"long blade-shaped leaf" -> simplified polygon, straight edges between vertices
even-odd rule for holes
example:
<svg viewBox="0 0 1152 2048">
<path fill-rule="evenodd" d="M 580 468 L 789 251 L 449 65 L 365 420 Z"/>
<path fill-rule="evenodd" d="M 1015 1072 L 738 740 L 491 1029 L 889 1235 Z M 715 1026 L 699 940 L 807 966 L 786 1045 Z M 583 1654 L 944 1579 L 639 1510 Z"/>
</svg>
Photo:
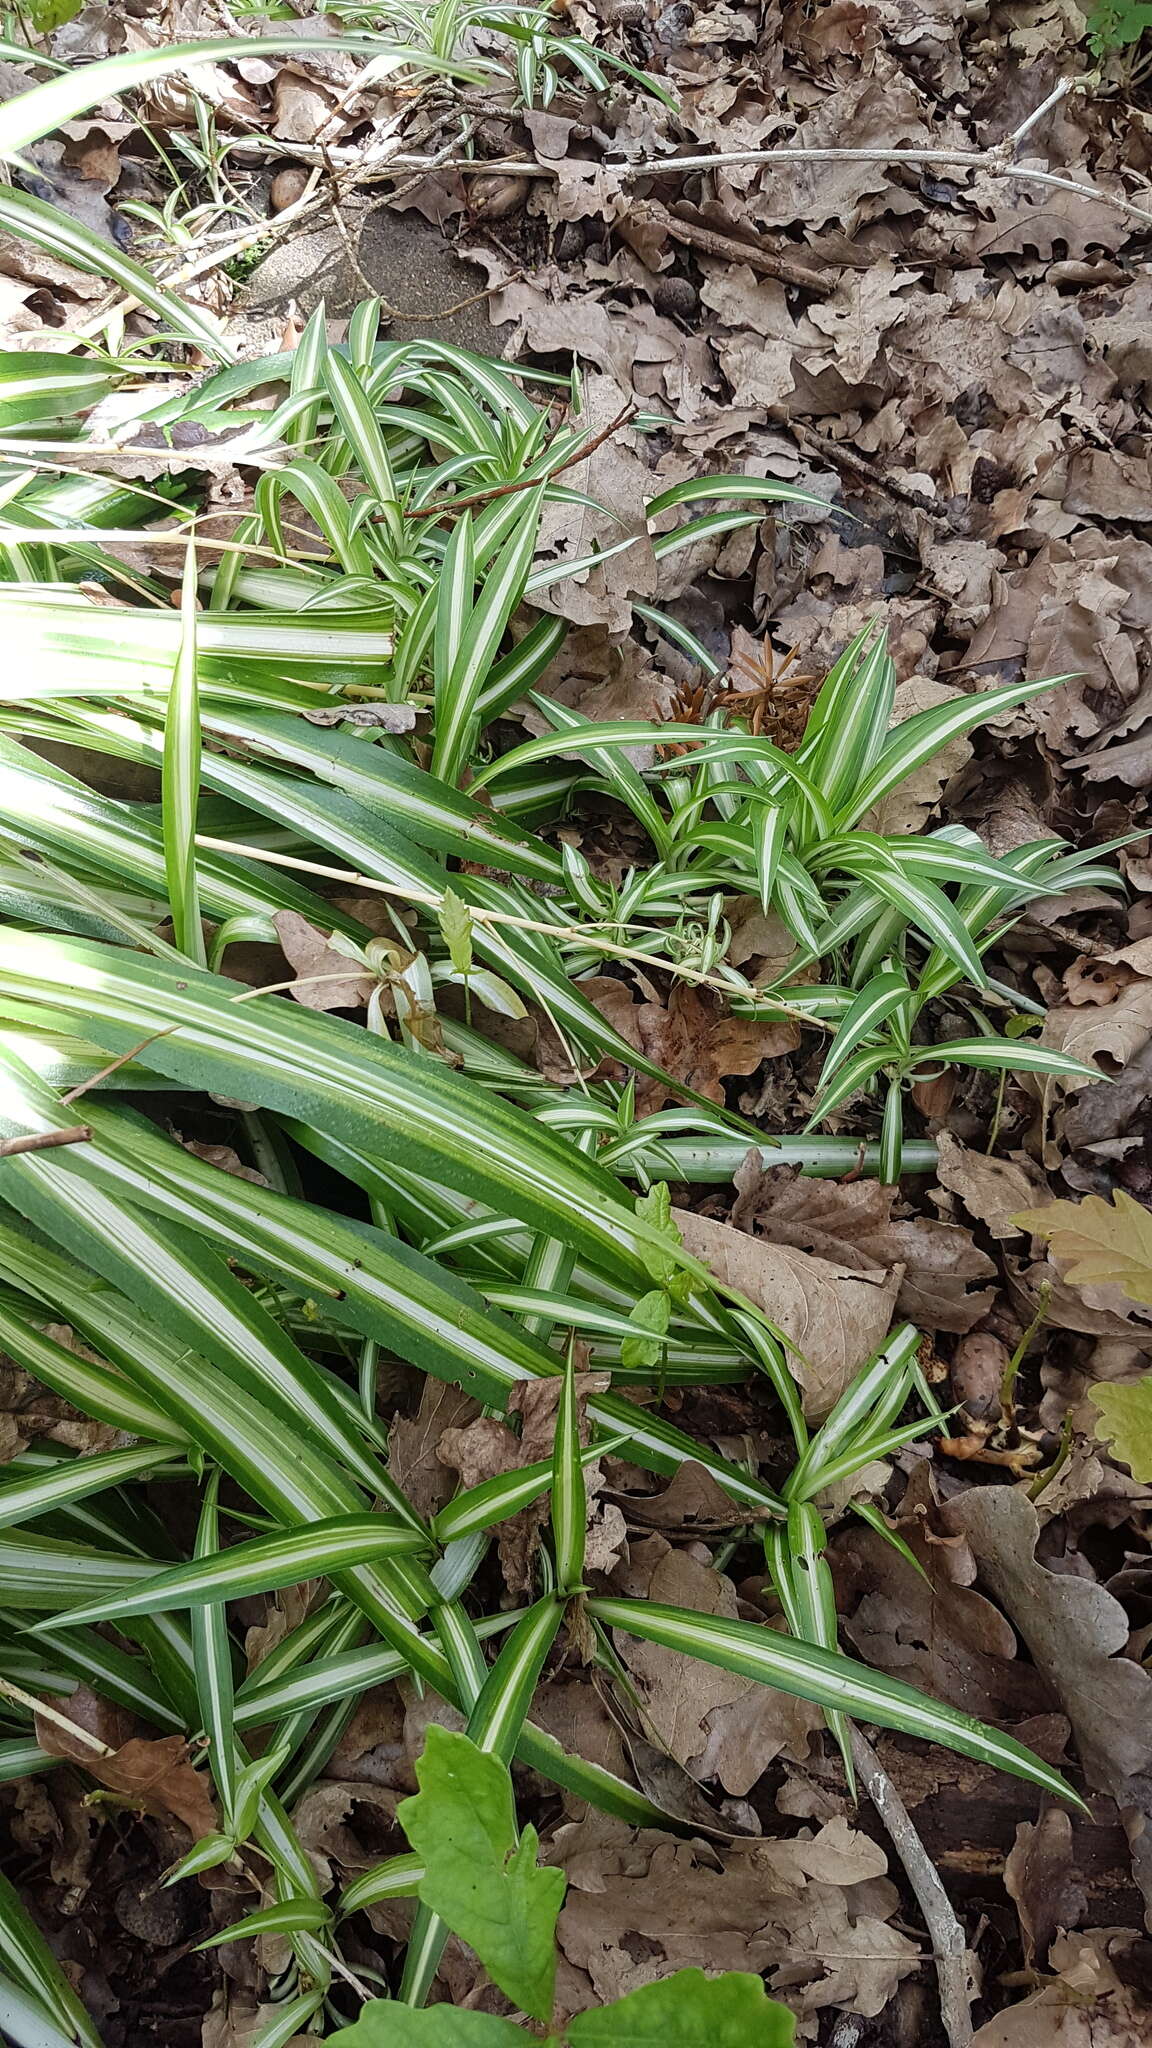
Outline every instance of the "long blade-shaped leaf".
<svg viewBox="0 0 1152 2048">
<path fill-rule="evenodd" d="M 880 1676 L 851 1659 L 784 1637 L 768 1627 L 636 1600 L 595 1598 L 588 1602 L 588 1613 L 600 1623 L 814 1702 L 942 1745 L 1029 1781 L 1076 1805 L 1082 1804 L 1061 1775 L 1014 1739 L 896 1680 Z"/>
<path fill-rule="evenodd" d="M 650 1234 L 625 1207 L 619 1184 L 533 1120 L 477 1090 L 443 1067 L 334 1018 L 250 995 L 244 987 L 190 968 L 184 971 L 97 944 L 8 929 L 0 938 L 0 994 L 47 1002 L 85 1019 L 87 1029 L 113 1052 L 127 1051 L 151 1033 L 145 1063 L 184 1082 L 312 1121 L 370 1152 L 376 1148 L 588 1252 L 609 1266 L 633 1275 L 643 1266 L 638 1247 Z"/>
<path fill-rule="evenodd" d="M 381 1557 L 412 1555 L 428 1547 L 428 1541 L 409 1525 L 382 1515 L 334 1517 L 313 1523 L 306 1529 L 263 1537 L 203 1556 L 191 1563 L 160 1573 L 128 1594 L 115 1596 L 63 1614 L 58 1625 L 77 1626 L 235 1599 L 335 1573 Z"/>
<path fill-rule="evenodd" d="M 201 738 L 197 670 L 196 607 L 196 555 L 191 543 L 186 552 L 181 602 L 181 640 L 171 686 L 164 734 L 163 821 L 167 881 L 176 946 L 199 964 L 206 965 L 197 869 L 196 830 L 200 783 Z"/>
</svg>

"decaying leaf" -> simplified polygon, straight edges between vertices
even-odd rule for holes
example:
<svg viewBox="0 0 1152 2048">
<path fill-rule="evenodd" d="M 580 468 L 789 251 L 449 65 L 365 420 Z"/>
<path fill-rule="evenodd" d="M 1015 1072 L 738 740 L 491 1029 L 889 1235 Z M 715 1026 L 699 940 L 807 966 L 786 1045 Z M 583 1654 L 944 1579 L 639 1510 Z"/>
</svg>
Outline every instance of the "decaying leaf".
<svg viewBox="0 0 1152 2048">
<path fill-rule="evenodd" d="M 972 2048 L 1144 2048 L 1152 2018 L 1152 2009 L 1131 1969 L 1140 1937 L 1129 1930 L 1108 1928 L 1065 1934 L 1053 1943 L 1046 1962 L 1056 1977 L 1021 2003 L 1008 2008 L 981 2027 L 973 2037 Z"/>
<path fill-rule="evenodd" d="M 193 1767 L 188 1743 L 180 1734 L 154 1738 L 131 1736 L 110 1745 L 108 1735 L 120 1732 L 123 1717 L 83 1686 L 67 1700 L 66 1727 L 57 1717 L 36 1716 L 36 1740 L 48 1754 L 67 1758 L 135 1811 L 177 1819 L 195 1839 L 216 1829 L 217 1818 L 207 1770 Z"/>
<path fill-rule="evenodd" d="M 803 1391 L 806 1414 L 817 1420 L 828 1412 L 858 1368 L 880 1346 L 891 1325 L 901 1281 L 901 1269 L 857 1271 L 787 1246 L 771 1244 L 691 1211 L 674 1212 L 688 1252 L 704 1261 L 724 1284 L 736 1288 L 762 1309 L 791 1342 L 787 1360 Z"/>
<path fill-rule="evenodd" d="M 1046 1809 L 1035 1824 L 1022 1823 L 1017 1826 L 1016 1840 L 1005 1866 L 1005 1886 L 1016 1905 L 1023 1933 L 1025 1965 L 1031 1967 L 1046 1956 L 1054 1937 L 1077 1926 L 1085 1914 L 1086 1895 L 1076 1876 L 1072 1820 L 1065 1811 L 1054 1807 Z"/>
<path fill-rule="evenodd" d="M 604 2003 L 684 1967 L 701 1966 L 713 1973 L 732 1967 L 769 1974 L 770 1987 L 803 2017 L 839 2004 L 863 2016 L 880 2012 L 903 1975 L 916 1966 L 916 1947 L 889 1923 L 899 1895 L 883 1875 L 883 1854 L 840 1821 L 805 1840 L 744 1843 L 721 1858 L 712 1847 L 672 1841 L 652 1831 L 634 1832 L 605 1816 L 595 1815 L 558 1832 L 551 1852 L 569 1874 L 569 1889 L 558 1927 L 561 1949 L 572 1969 L 564 1996 L 572 2006 Z"/>
<path fill-rule="evenodd" d="M 679 1763 L 701 1780 L 718 1779 L 727 1792 L 739 1795 L 749 1792 L 773 1759 L 784 1751 L 803 1762 L 811 1734 L 824 1724 L 820 1709 L 769 1688 L 638 1639 L 626 1638 L 620 1650 L 638 1686 L 648 1729 Z M 628 1586 L 652 1600 L 735 1618 L 738 1610 L 735 1589 L 727 1578 L 656 1536 L 631 1546 Z"/>
<path fill-rule="evenodd" d="M 374 977 L 357 968 L 357 963 L 331 945 L 325 937 L 298 912 L 280 910 L 273 917 L 283 953 L 298 977 L 290 992 L 296 1001 L 313 1010 L 328 1011 L 364 1007 L 375 985 Z"/>
<path fill-rule="evenodd" d="M 1027 1645 L 1036 1668 L 1049 1683 L 1069 1717 L 1089 1783 L 1108 1792 L 1124 1806 L 1130 1781 L 1152 1771 L 1152 1675 L 1123 1655 L 1130 1629 L 1121 1604 L 1103 1587 L 1086 1578 L 1050 1572 L 1034 1556 L 1040 1521 L 1025 1493 L 1009 1486 L 970 1490 L 946 1504 L 945 1523 L 967 1538 L 979 1562 L 980 1573 Z"/>
<path fill-rule="evenodd" d="M 792 1246 L 853 1270 L 882 1272 L 902 1266 L 897 1311 L 927 1329 L 966 1332 L 986 1313 L 994 1297 L 989 1289 L 971 1290 L 971 1283 L 994 1275 L 994 1264 L 961 1226 L 936 1222 L 923 1216 L 893 1217 L 898 1191 L 864 1178 L 848 1184 L 805 1177 L 792 1167 L 763 1167 L 760 1151 L 751 1151 L 734 1177 L 738 1195 L 729 1220 L 734 1227 L 762 1235 L 774 1246 Z"/>
</svg>

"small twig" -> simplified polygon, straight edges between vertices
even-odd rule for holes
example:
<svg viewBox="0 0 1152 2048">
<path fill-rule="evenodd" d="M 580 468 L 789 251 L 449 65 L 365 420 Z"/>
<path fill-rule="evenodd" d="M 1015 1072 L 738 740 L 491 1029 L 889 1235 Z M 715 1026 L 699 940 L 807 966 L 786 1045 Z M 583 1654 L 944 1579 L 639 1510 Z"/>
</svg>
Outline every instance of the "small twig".
<svg viewBox="0 0 1152 2048">
<path fill-rule="evenodd" d="M 518 268 L 495 284 L 484 287 L 444 308 L 422 308 L 414 311 L 397 309 L 385 299 L 381 299 L 382 314 L 390 321 L 426 323 L 432 321 L 444 321 L 452 318 L 474 305 L 490 299 L 508 286 L 524 277 L 524 268 Z"/>
<path fill-rule="evenodd" d="M 470 916 L 476 924 L 509 927 L 548 936 L 554 940 L 586 944 L 605 956 L 666 972 L 729 997 L 742 992 L 731 983 L 669 957 L 638 950 L 601 937 L 594 923 L 579 926 L 532 919 L 511 913 L 492 911 L 469 905 Z M 368 875 L 260 848 L 259 860 L 392 896 L 438 912 L 443 898 L 426 891 L 387 883 Z M 196 844 L 210 850 L 251 855 L 251 850 L 236 842 L 197 833 Z M 809 1028 L 830 1029 L 826 1022 L 781 1002 L 775 1005 L 780 1013 Z M 264 990 L 253 990 L 230 1000 L 241 1001 Z"/>
<path fill-rule="evenodd" d="M 1064 78 L 1041 103 L 1006 139 L 1001 147 L 1014 151 L 1025 136 L 1047 116 L 1071 91 L 1074 81 L 1070 78 Z"/>
<path fill-rule="evenodd" d="M 371 299 L 376 296 L 375 289 L 361 267 L 358 250 L 345 216 L 339 176 L 327 150 L 324 155 L 331 182 L 331 213 L 351 271 L 360 289 Z"/>
<path fill-rule="evenodd" d="M 40 1151 L 90 1141 L 92 1137 L 92 1130 L 86 1124 L 52 1131 L 27 1133 L 0 1140 L 0 1157 Z"/>
<path fill-rule="evenodd" d="M 947 515 L 927 501 L 923 494 L 884 476 L 872 461 L 845 445 L 829 440 L 797 419 L 788 423 L 796 439 L 830 463 L 854 472 L 866 480 L 870 485 L 899 502 L 908 505 L 932 521 L 947 524 Z"/>
<path fill-rule="evenodd" d="M 151 1034 L 64 1094 L 61 1099 L 63 1105 L 70 1105 L 132 1060 L 150 1045 L 177 1028 L 173 1026 Z M 91 1137 L 90 1129 L 86 1134 Z"/>
<path fill-rule="evenodd" d="M 721 169 L 731 165 L 861 162 L 950 166 L 985 171 L 990 175 L 1065 191 L 1112 208 L 1145 225 L 1152 226 L 1152 211 L 1119 194 L 1112 193 L 1078 180 L 1020 165 L 1013 160 L 1018 145 L 1049 111 L 1073 89 L 1074 81 L 1065 80 L 1002 142 L 984 150 L 957 148 L 819 148 L 793 146 L 764 150 L 753 149 L 682 156 L 639 156 L 617 163 L 608 160 L 603 166 L 625 180 Z M 505 174 L 532 177 L 556 176 L 554 166 L 526 159 L 426 158 L 400 152 L 362 172 L 356 182 L 399 172 L 453 170 L 465 175 Z"/>
<path fill-rule="evenodd" d="M 788 257 L 686 218 L 679 212 L 667 209 L 652 201 L 641 201 L 631 212 L 630 219 L 640 218 L 664 230 L 670 237 L 705 254 L 730 262 L 744 264 L 760 274 L 774 277 L 787 284 L 819 296 L 829 295 L 835 289 L 839 273 L 837 269 L 819 272 Z"/>
<path fill-rule="evenodd" d="M 901 1861 L 924 1918 L 931 1941 L 938 1978 L 941 2017 L 950 2048 L 967 2048 L 973 2039 L 965 1936 L 933 1862 L 929 1857 L 905 1807 L 870 1743 L 853 1727 L 852 1750 L 858 1773 Z"/>
<path fill-rule="evenodd" d="M 425 507 L 409 509 L 404 516 L 413 519 L 422 519 L 459 511 L 475 505 L 482 504 L 533 488 L 541 482 L 547 482 L 591 456 L 614 432 L 633 416 L 636 409 L 634 400 L 630 400 L 606 426 L 580 444 L 554 469 L 548 472 L 547 477 L 528 476 L 503 485 L 453 498 L 437 500 Z M 375 520 L 384 519 L 387 515 L 382 512 L 371 516 Z"/>
<path fill-rule="evenodd" d="M 94 1753 L 106 1758 L 116 1754 L 112 1748 L 86 1729 L 69 1719 L 42 1699 L 27 1692 L 7 1679 L 0 1679 L 0 1693 L 32 1710 L 35 1715 L 54 1724 L 72 1738 L 89 1747 Z"/>
</svg>

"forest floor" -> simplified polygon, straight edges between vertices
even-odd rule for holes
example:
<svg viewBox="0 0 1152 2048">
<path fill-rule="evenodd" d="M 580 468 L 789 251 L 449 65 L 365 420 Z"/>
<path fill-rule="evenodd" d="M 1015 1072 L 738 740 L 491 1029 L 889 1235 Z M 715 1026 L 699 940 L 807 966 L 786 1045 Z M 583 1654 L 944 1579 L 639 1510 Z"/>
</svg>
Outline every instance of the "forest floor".
<svg viewBox="0 0 1152 2048">
<path fill-rule="evenodd" d="M 1045 1009 L 1040 1041 L 1102 1067 L 1099 1085 L 956 1071 L 915 1089 L 915 1135 L 938 1142 L 938 1165 L 894 1189 L 747 1166 L 732 1187 L 680 1190 L 682 1202 L 747 1234 L 749 1258 L 794 1257 L 809 1327 L 843 1313 L 845 1273 L 895 1285 L 899 1310 L 920 1325 L 952 1435 L 896 1453 L 880 1484 L 916 1567 L 864 1525 L 839 1524 L 830 1541 L 844 1644 L 870 1665 L 1015 1733 L 1055 1764 L 1079 1758 L 1088 1811 L 1072 1815 L 1015 1780 L 898 1736 L 876 1745 L 965 1932 L 981 2048 L 1137 2048 L 1152 2032 L 1152 1420 L 1111 1446 L 1089 1389 L 1139 1386 L 1152 1368 L 1152 1308 L 1111 1278 L 1078 1281 L 1013 1220 L 1023 1209 L 1125 1192 L 1145 1222 L 1152 1197 L 1152 276 L 1152 102 L 1131 49 L 1098 61 L 1074 0 L 836 0 L 787 8 L 716 0 L 569 0 L 570 26 L 651 73 L 677 100 L 676 114 L 629 78 L 606 93 L 567 86 L 540 112 L 467 88 L 428 87 L 405 116 L 403 148 L 443 168 L 371 168 L 397 107 L 344 51 L 217 64 L 76 121 L 32 154 L 45 194 L 171 273 L 200 261 L 204 227 L 233 239 L 192 285 L 251 353 L 294 345 L 322 293 L 335 337 L 355 302 L 377 292 L 393 336 L 431 336 L 565 373 L 576 359 L 592 423 L 658 411 L 663 480 L 708 468 L 782 478 L 823 500 L 685 550 L 661 576 L 659 604 L 707 648 L 771 738 L 792 743 L 819 678 L 870 619 L 886 625 L 905 713 L 1027 672 L 1070 681 L 943 752 L 902 789 L 885 831 L 963 824 L 998 855 L 1051 832 L 1079 847 L 1138 833 L 1116 856 L 1127 887 L 1035 902 L 998 946 L 999 969 Z M 688 1842 L 539 1802 L 543 1842 L 571 1882 L 558 1930 L 571 2004 L 610 1998 L 675 1966 L 757 1969 L 798 2014 L 802 2039 L 842 2048 L 901 2048 L 943 2040 L 930 1940 L 889 1835 L 867 1799 L 854 1806 L 818 1711 L 648 1645 L 631 1646 L 648 1739 L 624 1732 L 585 1679 L 548 1689 L 545 1718 L 567 1743 L 681 1802 L 708 1786 L 712 1825 Z M 196 1957 L 193 1887 L 156 1891 L 159 1823 L 94 1813 L 64 1774 L 1 1788 L 9 1873 L 34 1903 L 113 2045 L 242 2048 L 264 1981 L 247 1949 Z M 822 1048 L 796 1027 L 736 1020 L 681 984 L 669 999 L 607 976 L 596 990 L 613 1023 L 677 1079 L 775 1133 L 797 1133 L 808 1115 Z M 573 629 L 548 685 L 553 697 L 594 719 L 681 717 L 701 675 L 688 654 L 630 624 L 637 563 L 628 555 L 556 596 Z M 296 1818 L 304 1846 L 346 1877 L 373 1861 L 422 1737 L 421 1703 L 390 1686 L 368 1694 Z M 602 1532 L 625 1590 L 735 1615 L 761 1587 L 713 1569 L 714 1493 L 688 1476 L 624 1512 L 605 1481 Z M 395 1469 L 426 1510 L 486 1475 L 476 1405 L 433 1383 L 393 1432 Z M 94 279 L 1 236 L 0 313 L 7 348 L 94 315 Z M 222 31 L 225 11 L 201 0 L 113 10 L 91 0 L 51 41 L 69 62 Z M 691 1427 L 772 1461 L 771 1428 L 735 1387 L 685 1396 Z M 228 189 L 174 252 L 131 207 L 165 205 L 179 164 L 191 209 L 227 165 Z M 639 441 L 610 433 L 589 459 L 586 490 L 627 517 Z M 571 826 L 589 857 L 621 869 L 637 850 L 609 805 L 589 804 Z M 730 957 L 764 965 L 779 934 L 749 905 Z M 457 2003 L 468 1998 L 475 1962 L 454 1943 L 443 1979 Z M 509 1035 L 556 1076 L 556 1048 L 527 1023 Z M 461 119 L 489 171 L 458 163 Z M 701 169 L 643 166 L 672 152 L 712 159 Z M 178 149 L 212 133 L 206 171 Z M 1018 1378 L 1003 1399 L 1007 1361 L 1029 1331 Z M 1132 1221 L 1130 1265 L 1149 1264 Z"/>
</svg>

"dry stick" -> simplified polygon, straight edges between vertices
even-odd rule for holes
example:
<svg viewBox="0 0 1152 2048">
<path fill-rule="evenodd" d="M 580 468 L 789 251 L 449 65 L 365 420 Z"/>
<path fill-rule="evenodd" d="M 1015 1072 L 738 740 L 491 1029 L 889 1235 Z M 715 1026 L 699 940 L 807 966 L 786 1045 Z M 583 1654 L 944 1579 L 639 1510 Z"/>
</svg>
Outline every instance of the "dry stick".
<svg viewBox="0 0 1152 2048">
<path fill-rule="evenodd" d="M 590 944 L 598 951 L 627 963 L 637 963 L 680 976 L 696 985 L 710 988 L 729 997 L 741 991 L 732 984 L 670 958 L 637 950 L 600 937 L 594 924 L 580 926 L 530 919 L 517 914 L 486 910 L 469 905 L 469 914 L 474 923 L 507 926 L 561 940 Z M 258 852 L 260 861 L 373 890 L 439 912 L 443 899 L 426 891 L 392 884 L 355 872 L 263 849 Z M 251 859 L 252 849 L 237 842 L 197 833 L 196 844 L 210 850 L 240 853 Z M 831 1029 L 825 1021 L 782 1003 L 774 1005 L 780 1013 L 815 1029 Z"/>
<path fill-rule="evenodd" d="M 935 148 L 819 148 L 792 146 L 766 150 L 754 149 L 687 156 L 642 157 L 603 166 L 627 180 L 692 171 L 707 171 L 740 164 L 780 165 L 809 162 L 866 162 L 958 166 L 1063 191 L 1109 206 L 1135 220 L 1152 226 L 1152 212 L 1124 196 L 1101 190 L 1082 181 L 1016 164 L 1011 159 L 1020 141 L 1072 90 L 1074 81 L 1065 79 L 1011 135 L 987 150 Z M 400 171 L 449 169 L 466 174 L 504 174 L 537 177 L 556 175 L 551 166 L 527 159 L 486 160 L 441 157 L 437 160 L 398 153 L 365 175 L 375 177 Z"/>
<path fill-rule="evenodd" d="M 903 504 L 908 505 L 931 521 L 944 525 L 948 524 L 947 514 L 927 501 L 924 495 L 882 474 L 871 459 L 867 458 L 845 445 L 828 439 L 798 420 L 789 422 L 791 431 L 800 444 L 835 466 L 848 469 L 867 480 L 870 485 Z"/>
<path fill-rule="evenodd" d="M 557 476 L 588 458 L 633 415 L 636 409 L 634 401 L 630 400 L 606 426 L 580 444 L 554 469 L 548 472 L 547 477 L 531 476 L 460 497 L 438 500 L 427 506 L 406 511 L 404 516 L 413 519 L 423 519 L 461 510 L 533 488 L 542 482 L 550 482 Z M 381 513 L 371 516 L 375 520 L 385 519 L 388 515 Z"/>
<path fill-rule="evenodd" d="M 91 1128 L 84 1124 L 72 1127 L 45 1132 L 26 1133 L 0 1140 L 0 1157 L 39 1151 L 90 1141 L 93 1135 Z"/>
<path fill-rule="evenodd" d="M 931 1940 L 938 1978 L 941 2017 L 950 2048 L 967 2048 L 973 2039 L 965 1938 L 933 1861 L 929 1857 L 905 1807 L 870 1743 L 853 1727 L 852 1748 L 856 1768 L 901 1861 L 918 1902 Z"/>
<path fill-rule="evenodd" d="M 820 296 L 826 296 L 835 291 L 838 273 L 834 266 L 830 272 L 818 272 L 783 255 L 688 219 L 651 201 L 642 201 L 632 212 L 630 219 L 639 218 L 661 228 L 672 238 L 707 255 L 747 265 L 755 271 Z"/>
<path fill-rule="evenodd" d="M 0 1694 L 31 1709 L 37 1716 L 54 1724 L 74 1739 L 87 1746 L 96 1754 L 106 1758 L 115 1755 L 114 1749 L 86 1729 L 69 1719 L 42 1699 L 30 1694 L 6 1679 L 0 1679 Z"/>
</svg>

